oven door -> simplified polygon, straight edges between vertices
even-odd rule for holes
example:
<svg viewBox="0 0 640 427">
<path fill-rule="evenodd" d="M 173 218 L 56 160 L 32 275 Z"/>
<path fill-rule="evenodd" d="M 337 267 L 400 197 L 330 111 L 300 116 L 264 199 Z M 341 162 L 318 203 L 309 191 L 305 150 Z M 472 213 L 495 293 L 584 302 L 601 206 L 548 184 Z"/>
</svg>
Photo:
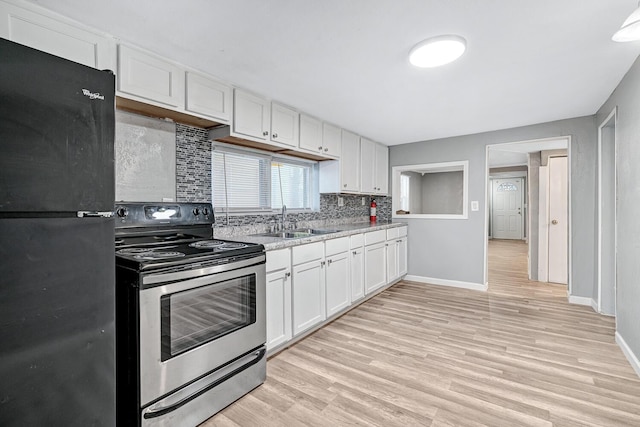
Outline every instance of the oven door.
<svg viewBox="0 0 640 427">
<path fill-rule="evenodd" d="M 139 325 L 140 331 L 140 393 L 142 407 L 200 377 L 228 362 L 263 345 L 266 341 L 265 256 L 262 254 L 256 257 L 226 264 L 175 272 L 145 274 L 141 278 Z"/>
</svg>

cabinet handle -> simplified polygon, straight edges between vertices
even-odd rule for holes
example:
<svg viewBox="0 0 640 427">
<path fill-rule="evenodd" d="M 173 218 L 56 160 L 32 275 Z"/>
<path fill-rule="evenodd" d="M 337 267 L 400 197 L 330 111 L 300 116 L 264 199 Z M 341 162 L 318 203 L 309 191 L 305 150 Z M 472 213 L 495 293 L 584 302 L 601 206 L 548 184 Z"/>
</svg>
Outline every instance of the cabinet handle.
<svg viewBox="0 0 640 427">
<path fill-rule="evenodd" d="M 343 187 L 346 188 L 347 186 L 347 184 L 344 184 Z"/>
<path fill-rule="evenodd" d="M 328 148 L 324 148 L 324 151 L 327 152 L 328 150 Z"/>
<path fill-rule="evenodd" d="M 263 134 L 263 136 L 268 136 L 268 131 L 264 131 Z"/>
<path fill-rule="evenodd" d="M 323 147 L 321 146 L 319 146 L 318 149 L 319 150 L 321 151 Z"/>
<path fill-rule="evenodd" d="M 354 251 L 352 253 L 354 256 L 358 254 L 356 253 L 358 252 Z"/>
<path fill-rule="evenodd" d="M 400 243 L 402 242 L 402 240 L 398 240 L 395 242 Z"/>
<path fill-rule="evenodd" d="M 277 132 L 276 134 L 275 132 L 273 135 L 273 138 L 277 138 L 278 136 Z"/>
<path fill-rule="evenodd" d="M 325 266 L 324 265 L 326 264 L 326 261 L 321 261 L 321 268 Z"/>
<path fill-rule="evenodd" d="M 331 266 L 332 261 L 330 258 L 327 262 L 329 266 L 330 264 Z"/>
<path fill-rule="evenodd" d="M 387 243 L 384 245 L 388 247 L 390 245 Z"/>
</svg>

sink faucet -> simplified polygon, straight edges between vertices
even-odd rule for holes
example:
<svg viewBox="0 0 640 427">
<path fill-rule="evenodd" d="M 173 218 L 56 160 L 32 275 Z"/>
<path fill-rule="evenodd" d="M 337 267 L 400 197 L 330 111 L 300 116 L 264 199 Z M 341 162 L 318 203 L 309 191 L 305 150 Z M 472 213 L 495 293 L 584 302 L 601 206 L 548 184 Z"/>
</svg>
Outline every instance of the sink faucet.
<svg viewBox="0 0 640 427">
<path fill-rule="evenodd" d="M 287 210 L 286 205 L 283 204 L 282 207 L 282 211 L 281 216 L 282 214 L 281 221 L 281 229 L 283 230 L 285 229 Z"/>
</svg>

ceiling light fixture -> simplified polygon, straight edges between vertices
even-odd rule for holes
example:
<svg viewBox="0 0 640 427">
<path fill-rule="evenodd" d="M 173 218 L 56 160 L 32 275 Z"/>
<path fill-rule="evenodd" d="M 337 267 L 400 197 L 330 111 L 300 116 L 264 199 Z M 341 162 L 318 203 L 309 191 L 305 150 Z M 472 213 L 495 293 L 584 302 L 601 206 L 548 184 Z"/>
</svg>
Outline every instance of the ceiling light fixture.
<svg viewBox="0 0 640 427">
<path fill-rule="evenodd" d="M 464 52 L 466 48 L 466 40 L 460 36 L 454 35 L 443 35 L 424 40 L 416 45 L 410 50 L 409 59 L 410 63 L 416 67 L 427 68 L 440 66 L 452 62 L 460 57 Z"/>
<path fill-rule="evenodd" d="M 635 41 L 640 40 L 640 3 L 639 6 L 623 23 L 620 29 L 613 35 L 612 40 L 618 42 L 624 42 Z"/>
</svg>

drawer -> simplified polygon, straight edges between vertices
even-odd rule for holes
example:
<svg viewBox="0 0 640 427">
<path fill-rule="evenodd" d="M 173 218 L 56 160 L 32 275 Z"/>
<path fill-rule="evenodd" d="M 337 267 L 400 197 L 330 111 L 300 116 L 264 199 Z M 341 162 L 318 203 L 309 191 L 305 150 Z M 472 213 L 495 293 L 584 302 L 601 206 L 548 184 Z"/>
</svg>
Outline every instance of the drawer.
<svg viewBox="0 0 640 427">
<path fill-rule="evenodd" d="M 391 228 L 386 230 L 386 240 L 395 240 L 398 238 L 398 234 L 399 228 Z"/>
<path fill-rule="evenodd" d="M 350 236 L 350 248 L 352 249 L 356 248 L 361 247 L 364 245 L 364 235 L 362 234 L 358 234 Z"/>
<path fill-rule="evenodd" d="M 324 242 L 314 242 L 316 243 L 311 243 L 293 247 L 292 250 L 292 255 L 293 265 L 297 265 L 319 259 L 322 259 L 324 256 Z"/>
<path fill-rule="evenodd" d="M 365 246 L 377 243 L 384 242 L 386 239 L 386 230 L 379 230 L 377 231 L 369 232 L 364 234 L 364 240 Z"/>
<path fill-rule="evenodd" d="M 325 241 L 325 253 L 327 257 L 333 255 L 344 252 L 347 252 L 349 249 L 349 237 L 343 237 L 341 238 L 333 239 Z"/>
<path fill-rule="evenodd" d="M 267 273 L 283 269 L 290 268 L 290 251 L 289 247 L 284 249 L 272 250 L 266 252 L 266 271 Z"/>
<path fill-rule="evenodd" d="M 408 227 L 407 226 L 403 226 L 398 228 L 398 237 L 403 237 L 407 236 L 407 231 Z"/>
</svg>

